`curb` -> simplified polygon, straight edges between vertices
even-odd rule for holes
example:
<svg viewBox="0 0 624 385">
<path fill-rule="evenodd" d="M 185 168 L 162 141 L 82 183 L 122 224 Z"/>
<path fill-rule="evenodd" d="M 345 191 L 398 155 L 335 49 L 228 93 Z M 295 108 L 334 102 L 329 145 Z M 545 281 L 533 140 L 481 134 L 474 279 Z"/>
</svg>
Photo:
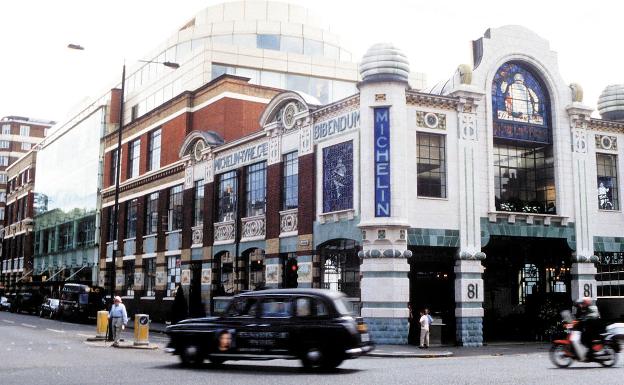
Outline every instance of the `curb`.
<svg viewBox="0 0 624 385">
<path fill-rule="evenodd" d="M 144 345 L 135 346 L 134 344 L 126 344 L 117 346 L 113 346 L 109 341 L 99 340 L 94 339 L 90 338 L 83 342 L 87 345 L 94 347 L 100 347 L 107 348 L 111 347 L 119 349 L 125 349 L 148 350 L 155 350 L 159 349 L 159 346 L 154 344 Z"/>
<path fill-rule="evenodd" d="M 366 355 L 371 357 L 394 358 L 444 358 L 453 357 L 455 353 L 449 352 L 425 353 L 398 352 L 391 352 L 387 353 L 381 352 L 371 352 Z"/>
</svg>

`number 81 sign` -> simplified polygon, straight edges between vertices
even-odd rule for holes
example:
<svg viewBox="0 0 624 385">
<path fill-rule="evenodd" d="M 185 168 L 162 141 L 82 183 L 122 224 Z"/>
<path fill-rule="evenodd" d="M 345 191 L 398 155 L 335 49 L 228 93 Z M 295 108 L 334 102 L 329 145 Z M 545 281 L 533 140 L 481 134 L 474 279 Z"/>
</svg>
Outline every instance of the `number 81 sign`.
<svg viewBox="0 0 624 385">
<path fill-rule="evenodd" d="M 456 291 L 458 287 L 461 291 L 461 302 L 483 302 L 484 298 L 483 280 L 475 279 L 462 279 L 456 287 Z"/>
</svg>

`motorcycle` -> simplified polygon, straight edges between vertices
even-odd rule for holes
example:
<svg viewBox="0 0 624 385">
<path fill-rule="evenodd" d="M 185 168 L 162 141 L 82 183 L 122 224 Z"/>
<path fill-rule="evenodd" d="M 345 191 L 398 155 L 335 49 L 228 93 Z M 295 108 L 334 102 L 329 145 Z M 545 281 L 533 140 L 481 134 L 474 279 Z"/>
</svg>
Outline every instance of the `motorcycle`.
<svg viewBox="0 0 624 385">
<path fill-rule="evenodd" d="M 558 368 L 565 368 L 570 366 L 574 361 L 585 362 L 594 362 L 599 363 L 604 367 L 611 367 L 615 365 L 620 351 L 620 340 L 624 340 L 624 323 L 617 323 L 607 326 L 606 332 L 601 334 L 601 338 L 597 340 L 592 341 L 591 348 L 587 348 L 581 341 L 581 331 L 576 329 L 578 321 L 572 319 L 570 311 L 562 312 L 563 324 L 566 332 L 567 338 L 563 339 L 554 340 L 550 352 L 550 359 Z"/>
</svg>

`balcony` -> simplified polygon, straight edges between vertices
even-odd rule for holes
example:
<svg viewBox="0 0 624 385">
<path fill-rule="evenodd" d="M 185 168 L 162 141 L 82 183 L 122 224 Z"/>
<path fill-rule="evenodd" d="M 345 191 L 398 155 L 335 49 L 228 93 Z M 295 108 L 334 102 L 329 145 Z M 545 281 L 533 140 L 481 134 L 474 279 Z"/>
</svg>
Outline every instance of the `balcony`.
<svg viewBox="0 0 624 385">
<path fill-rule="evenodd" d="M 291 210 L 280 211 L 280 237 L 285 237 L 294 236 L 298 234 L 298 209 L 289 209 Z"/>
<path fill-rule="evenodd" d="M 264 214 L 261 215 L 259 215 L 243 218 L 241 219 L 242 225 L 242 233 L 241 242 L 259 240 L 265 239 L 266 229 L 266 218 Z"/>
<path fill-rule="evenodd" d="M 232 220 L 222 222 L 214 223 L 214 245 L 229 244 L 234 243 L 235 233 L 235 222 Z"/>
</svg>

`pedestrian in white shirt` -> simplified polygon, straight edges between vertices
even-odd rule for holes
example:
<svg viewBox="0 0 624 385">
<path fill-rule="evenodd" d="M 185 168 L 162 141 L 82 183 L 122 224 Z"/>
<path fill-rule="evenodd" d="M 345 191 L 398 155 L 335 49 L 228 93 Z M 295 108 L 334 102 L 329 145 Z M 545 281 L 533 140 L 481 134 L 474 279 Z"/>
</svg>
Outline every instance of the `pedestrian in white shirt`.
<svg viewBox="0 0 624 385">
<path fill-rule="evenodd" d="M 420 317 L 419 321 L 420 325 L 420 348 L 429 348 L 429 334 L 430 322 L 430 318 L 424 311 L 420 311 Z"/>
<path fill-rule="evenodd" d="M 125 306 L 122 302 L 121 297 L 115 295 L 114 299 L 114 303 L 109 313 L 109 316 L 112 320 L 113 333 L 113 337 L 114 341 L 113 346 L 119 346 L 119 342 L 121 334 L 127 324 L 128 320 L 127 312 Z"/>
</svg>

